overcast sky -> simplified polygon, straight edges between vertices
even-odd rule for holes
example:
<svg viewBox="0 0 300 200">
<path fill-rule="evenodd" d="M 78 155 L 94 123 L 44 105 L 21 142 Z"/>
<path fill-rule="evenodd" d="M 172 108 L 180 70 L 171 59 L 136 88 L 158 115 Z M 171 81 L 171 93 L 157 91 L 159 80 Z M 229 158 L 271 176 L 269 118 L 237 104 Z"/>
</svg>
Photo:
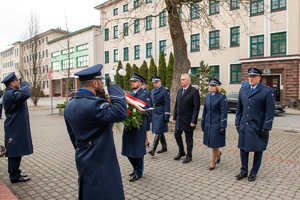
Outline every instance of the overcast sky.
<svg viewBox="0 0 300 200">
<path fill-rule="evenodd" d="M 61 27 L 64 31 L 66 28 L 66 23 L 65 12 L 67 17 L 69 31 L 71 32 L 93 25 L 100 25 L 100 11 L 93 8 L 107 1 L 108 0 L 52 0 L 48 1 L 36 0 L 1 0 L 0 13 L 0 52 L 9 48 L 11 44 L 17 41 L 24 41 L 23 34 L 28 28 L 28 22 L 32 12 L 39 19 L 40 29 L 40 33 L 44 32 L 50 29 Z"/>
</svg>

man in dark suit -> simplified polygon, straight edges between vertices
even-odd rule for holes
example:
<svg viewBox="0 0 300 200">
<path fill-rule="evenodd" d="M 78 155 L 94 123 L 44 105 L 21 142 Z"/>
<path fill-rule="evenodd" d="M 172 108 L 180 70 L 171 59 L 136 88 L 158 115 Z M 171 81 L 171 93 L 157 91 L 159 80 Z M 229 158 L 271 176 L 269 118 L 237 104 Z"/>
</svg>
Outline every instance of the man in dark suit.
<svg viewBox="0 0 300 200">
<path fill-rule="evenodd" d="M 146 150 L 145 146 L 147 126 L 148 117 L 147 116 L 151 113 L 148 111 L 142 115 L 142 125 L 138 128 L 134 128 L 130 130 L 124 129 L 122 139 L 122 155 L 127 157 L 133 168 L 133 172 L 129 174 L 131 176 L 130 183 L 138 180 L 142 177 L 143 173 L 144 165 L 144 155 L 146 154 Z M 132 96 L 148 104 L 143 108 L 146 109 L 151 106 L 151 102 L 148 95 L 146 91 L 142 89 L 141 85 L 145 82 L 145 78 L 139 74 L 134 72 L 131 79 Z"/>
<path fill-rule="evenodd" d="M 240 180 L 247 177 L 248 173 L 248 164 L 249 152 L 254 152 L 253 166 L 250 174 L 247 181 L 254 181 L 259 170 L 261 164 L 263 151 L 266 149 L 268 142 L 269 136 L 269 132 L 272 127 L 275 111 L 275 104 L 273 90 L 272 88 L 265 86 L 260 82 L 262 72 L 256 68 L 249 68 L 248 73 L 249 85 L 246 86 L 240 89 L 237 107 L 235 124 L 239 135 L 238 147 L 240 150 L 241 163 L 242 165 L 240 173 L 236 176 L 237 180 Z"/>
<path fill-rule="evenodd" d="M 115 148 L 112 129 L 114 122 L 120 122 L 126 119 L 127 115 L 127 108 L 126 99 L 123 90 L 118 85 L 110 83 L 110 78 L 106 79 L 108 90 L 110 97 L 111 103 L 105 99 L 96 96 L 97 93 L 103 91 L 103 83 L 101 73 L 103 67 L 100 63 L 91 67 L 81 70 L 73 75 L 78 75 L 82 88 L 78 89 L 73 98 L 66 105 L 64 114 L 66 126 L 72 143 L 75 149 L 75 157 L 78 174 L 78 183 L 79 187 L 78 200 L 115 199 L 125 199 L 120 170 Z"/>
<path fill-rule="evenodd" d="M 21 163 L 22 156 L 32 154 L 33 152 L 33 148 L 30 128 L 29 117 L 28 109 L 26 100 L 30 97 L 30 84 L 24 81 L 20 83 L 16 77 L 14 71 L 7 76 L 1 81 L 6 85 L 6 89 L 3 97 L 3 101 L 4 109 L 6 117 L 4 124 L 5 136 L 5 145 L 7 149 L 6 154 L 8 158 L 8 170 L 10 178 L 11 183 L 30 181 L 30 177 L 24 174 L 22 175 L 19 168 Z"/>
<path fill-rule="evenodd" d="M 193 138 L 193 132 L 197 124 L 198 116 L 200 108 L 200 96 L 198 90 L 190 85 L 191 79 L 190 75 L 186 74 L 181 74 L 181 84 L 183 88 L 179 89 L 177 94 L 175 106 L 174 110 L 173 121 L 176 124 L 175 129 L 175 133 L 174 133 L 177 144 L 179 148 L 179 152 L 174 158 L 174 160 L 178 160 L 182 157 L 186 155 L 186 157 L 183 161 L 183 163 L 187 163 L 192 160 Z M 187 156 L 185 153 L 182 138 L 182 134 L 183 130 L 185 132 L 187 147 Z"/>
</svg>

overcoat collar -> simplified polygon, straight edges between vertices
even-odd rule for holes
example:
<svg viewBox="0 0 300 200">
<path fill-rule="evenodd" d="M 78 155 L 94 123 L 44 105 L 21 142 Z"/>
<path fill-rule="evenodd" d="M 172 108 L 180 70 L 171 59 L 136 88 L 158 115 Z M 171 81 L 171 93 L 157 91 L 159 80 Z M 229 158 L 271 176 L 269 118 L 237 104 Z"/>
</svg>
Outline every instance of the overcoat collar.
<svg viewBox="0 0 300 200">
<path fill-rule="evenodd" d="M 247 89 L 247 92 L 248 96 L 251 96 L 255 94 L 263 88 L 263 84 L 262 83 L 258 84 L 258 85 L 255 89 L 251 95 L 250 88 L 252 86 L 249 85 Z"/>
<path fill-rule="evenodd" d="M 144 91 L 141 87 L 135 94 L 134 97 L 138 95 Z"/>
<path fill-rule="evenodd" d="M 181 97 L 179 98 L 181 99 L 185 96 L 186 96 L 187 93 L 191 90 L 192 86 L 190 84 L 189 86 L 186 91 L 185 91 L 183 95 L 182 94 L 183 88 L 181 88 L 180 93 Z"/>
<path fill-rule="evenodd" d="M 162 87 L 162 85 L 157 89 L 156 93 L 154 88 L 154 95 L 155 95 L 161 91 Z"/>
<path fill-rule="evenodd" d="M 212 99 L 211 98 L 210 105 L 212 103 L 221 97 L 223 95 L 221 93 L 217 91 Z"/>
<path fill-rule="evenodd" d="M 83 90 L 78 90 L 75 94 L 74 98 L 90 97 L 95 97 L 95 95 L 91 92 L 81 91 Z"/>
</svg>

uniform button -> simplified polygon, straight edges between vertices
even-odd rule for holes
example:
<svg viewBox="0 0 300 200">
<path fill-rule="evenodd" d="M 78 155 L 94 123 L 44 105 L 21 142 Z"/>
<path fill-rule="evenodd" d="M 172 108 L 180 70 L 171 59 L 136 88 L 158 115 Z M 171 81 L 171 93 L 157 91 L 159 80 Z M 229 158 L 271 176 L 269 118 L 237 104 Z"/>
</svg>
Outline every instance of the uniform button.
<svg viewBox="0 0 300 200">
<path fill-rule="evenodd" d="M 245 124 L 248 125 L 248 123 Z"/>
<path fill-rule="evenodd" d="M 249 109 L 250 109 L 249 105 L 248 108 Z"/>
<path fill-rule="evenodd" d="M 249 116 L 247 113 L 247 118 Z"/>
<path fill-rule="evenodd" d="M 250 98 L 249 101 L 251 100 Z"/>
<path fill-rule="evenodd" d="M 92 143 L 91 144 L 90 140 L 88 144 L 91 145 Z"/>
</svg>

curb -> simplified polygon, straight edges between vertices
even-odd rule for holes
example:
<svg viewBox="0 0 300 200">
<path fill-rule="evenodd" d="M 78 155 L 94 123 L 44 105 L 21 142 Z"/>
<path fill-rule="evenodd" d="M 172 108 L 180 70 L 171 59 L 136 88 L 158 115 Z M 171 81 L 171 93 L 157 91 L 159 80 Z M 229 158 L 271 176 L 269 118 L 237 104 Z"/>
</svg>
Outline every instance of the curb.
<svg viewBox="0 0 300 200">
<path fill-rule="evenodd" d="M 18 199 L 9 189 L 0 179 L 0 199 L 3 200 L 18 200 Z"/>
</svg>

